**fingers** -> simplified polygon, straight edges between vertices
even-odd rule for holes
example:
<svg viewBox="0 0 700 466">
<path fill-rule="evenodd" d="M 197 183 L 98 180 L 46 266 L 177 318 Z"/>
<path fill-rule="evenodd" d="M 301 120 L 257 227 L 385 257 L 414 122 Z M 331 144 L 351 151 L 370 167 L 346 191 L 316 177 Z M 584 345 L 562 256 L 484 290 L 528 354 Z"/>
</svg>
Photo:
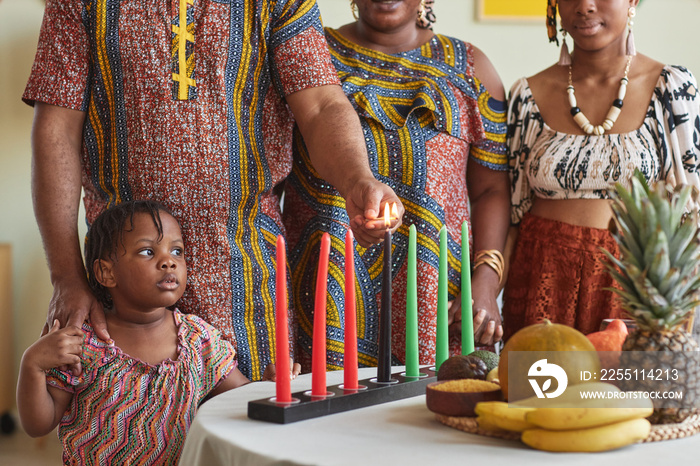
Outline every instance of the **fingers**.
<svg viewBox="0 0 700 466">
<path fill-rule="evenodd" d="M 491 319 L 486 310 L 480 308 L 474 316 L 474 326 L 475 332 L 474 341 L 479 344 L 484 345 L 491 345 L 501 340 L 503 335 L 503 328 L 500 322 L 500 318 L 498 321 Z"/>
<path fill-rule="evenodd" d="M 80 313 L 74 313 L 69 316 L 69 317 L 66 324 L 66 327 L 72 326 L 78 328 L 82 328 L 82 323 L 86 320 L 84 315 L 83 317 Z"/>
<path fill-rule="evenodd" d="M 102 306 L 96 300 L 91 307 L 89 317 L 90 315 L 90 322 L 97 336 L 103 340 L 111 340 L 107 327 L 106 318 Z"/>
<path fill-rule="evenodd" d="M 451 300 L 447 302 L 448 308 L 448 324 L 456 323 L 461 321 L 461 304 L 459 299 L 455 300 Z"/>
<path fill-rule="evenodd" d="M 263 380 L 268 381 L 276 381 L 277 374 L 276 373 L 276 366 L 274 363 L 270 363 L 266 368 L 263 375 Z M 291 380 L 295 379 L 301 372 L 301 365 L 298 363 L 294 363 L 292 358 L 290 358 L 290 364 L 291 370 L 289 375 Z"/>
<path fill-rule="evenodd" d="M 73 373 L 73 375 L 79 375 L 81 366 L 80 365 L 81 360 L 79 354 L 67 353 L 60 357 L 60 361 L 65 368 L 69 371 Z M 77 373 L 75 368 L 78 368 Z"/>
<path fill-rule="evenodd" d="M 71 373 L 75 376 L 79 376 L 82 372 L 82 366 L 80 362 L 80 361 L 79 357 L 77 363 L 72 364 L 70 365 L 70 369 Z"/>
<path fill-rule="evenodd" d="M 58 319 L 54 319 L 53 324 L 49 330 L 48 329 L 48 334 L 50 334 L 54 333 L 61 328 L 60 325 L 60 323 Z"/>
<path fill-rule="evenodd" d="M 362 207 L 365 218 L 370 219 L 377 219 L 381 213 L 381 203 L 384 196 L 383 192 L 375 187 L 374 185 L 370 185 L 363 193 L 364 195 L 362 199 L 363 203 Z"/>
<path fill-rule="evenodd" d="M 73 326 L 61 328 L 61 325 L 58 319 L 54 319 L 53 324 L 46 335 L 40 338 L 28 351 L 32 350 L 32 357 L 36 364 L 43 370 L 48 370 L 53 368 L 57 368 L 62 371 L 69 371 L 78 376 L 82 371 L 81 360 L 84 334 L 81 330 Z"/>
<path fill-rule="evenodd" d="M 480 338 L 477 340 L 483 345 L 491 345 L 493 341 L 494 333 L 495 333 L 496 325 L 495 321 L 490 320 L 486 323 L 485 328 L 481 334 Z"/>
<path fill-rule="evenodd" d="M 493 342 L 494 343 L 501 341 L 503 336 L 503 327 L 502 325 L 498 325 L 496 328 L 494 335 Z"/>
<path fill-rule="evenodd" d="M 371 207 L 369 208 L 365 207 L 364 215 L 366 219 L 371 219 L 369 220 L 377 219 L 378 217 L 379 207 L 377 202 L 377 207 L 375 208 Z"/>
<path fill-rule="evenodd" d="M 400 200 L 391 188 L 375 179 L 362 181 L 354 186 L 351 194 L 346 199 L 346 207 L 351 220 L 351 226 L 359 244 L 365 247 L 381 242 L 387 229 L 384 224 L 383 215 L 385 205 L 390 205 L 396 204 L 397 208 L 393 214 L 389 230 L 393 232 L 398 228 L 405 210 Z"/>
<path fill-rule="evenodd" d="M 267 381 L 276 381 L 276 367 L 274 363 L 271 363 L 266 366 L 262 378 L 262 380 Z"/>
<path fill-rule="evenodd" d="M 487 312 L 483 309 L 479 309 L 475 315 L 474 314 L 473 324 L 475 329 L 480 329 L 483 323 L 486 318 Z"/>
<path fill-rule="evenodd" d="M 361 246 L 366 248 L 374 244 L 378 244 L 383 238 L 383 231 L 372 231 L 367 229 L 365 219 L 362 215 L 358 215 L 353 217 L 350 223 L 350 226 L 353 232 L 354 237 Z"/>
<path fill-rule="evenodd" d="M 461 321 L 462 318 L 461 313 L 461 303 L 459 299 L 455 299 L 457 300 L 448 301 L 448 319 L 449 333 L 450 337 L 454 336 L 461 335 L 462 322 Z"/>
<path fill-rule="evenodd" d="M 78 335 L 75 328 L 71 327 L 71 328 L 62 329 L 62 335 L 53 342 L 53 346 L 58 354 L 66 354 L 81 355 L 83 344 L 82 332 Z"/>
<path fill-rule="evenodd" d="M 82 349 L 82 344 L 84 336 L 83 331 L 79 328 L 72 325 L 68 325 L 62 328 L 59 320 L 54 318 L 54 322 L 47 335 L 51 335 L 56 333 L 60 331 L 61 336 L 65 336 L 69 342 L 74 343 Z"/>
</svg>

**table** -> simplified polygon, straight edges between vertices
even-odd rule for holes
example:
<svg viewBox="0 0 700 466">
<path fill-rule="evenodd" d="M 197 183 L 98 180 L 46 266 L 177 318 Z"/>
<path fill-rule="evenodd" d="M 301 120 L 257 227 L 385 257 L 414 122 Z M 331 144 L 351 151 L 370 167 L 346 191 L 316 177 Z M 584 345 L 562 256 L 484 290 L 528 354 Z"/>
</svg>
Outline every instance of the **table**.
<svg viewBox="0 0 700 466">
<path fill-rule="evenodd" d="M 656 465 L 662 460 L 667 464 L 682 466 L 697 464 L 700 450 L 700 435 L 682 439 L 635 445 L 609 452 L 591 454 L 551 453 L 533 450 L 517 441 L 509 441 L 470 434 L 442 425 L 425 406 L 425 395 L 285 425 L 252 420 L 247 417 L 247 402 L 275 395 L 275 384 L 271 382 L 256 382 L 225 393 L 205 403 L 196 416 L 186 441 L 180 466 L 253 465 L 369 465 L 387 462 L 398 465 L 420 465 L 433 466 L 445 464 L 499 466 L 543 465 L 592 466 Z M 292 382 L 292 393 L 311 388 L 311 377 L 306 373 Z M 342 370 L 326 374 L 328 386 L 342 383 Z M 376 368 L 364 368 L 359 371 L 359 379 L 376 376 Z M 404 368 L 394 367 L 392 373 L 400 372 Z"/>
</svg>

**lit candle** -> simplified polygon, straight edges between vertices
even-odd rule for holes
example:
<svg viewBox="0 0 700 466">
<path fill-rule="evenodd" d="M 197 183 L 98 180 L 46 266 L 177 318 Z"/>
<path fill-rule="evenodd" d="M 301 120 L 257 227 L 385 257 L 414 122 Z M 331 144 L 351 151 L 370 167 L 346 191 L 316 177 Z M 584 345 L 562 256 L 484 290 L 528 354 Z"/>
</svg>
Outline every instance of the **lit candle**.
<svg viewBox="0 0 700 466">
<path fill-rule="evenodd" d="M 384 246 L 381 305 L 378 344 L 378 359 L 377 382 L 391 382 L 391 287 L 392 277 L 391 264 L 392 244 L 391 233 L 388 229 L 385 233 L 383 248 Z M 384 221 L 387 228 L 390 226 L 390 214 L 388 202 L 385 206 Z"/>
<path fill-rule="evenodd" d="M 444 224 L 440 231 L 439 252 L 438 300 L 437 307 L 436 349 L 436 369 L 439 369 L 440 365 L 448 358 L 449 354 L 448 319 L 448 283 L 447 252 L 447 230 Z"/>
<path fill-rule="evenodd" d="M 411 225 L 409 229 L 408 264 L 407 265 L 407 285 L 406 308 L 406 354 L 405 358 L 406 372 L 406 376 L 411 377 L 419 377 L 418 332 L 417 301 L 417 278 L 416 251 L 417 235 L 415 225 Z"/>
<path fill-rule="evenodd" d="M 285 241 L 281 235 L 277 236 L 276 251 L 276 343 L 276 402 L 291 402 L 290 369 L 287 300 L 286 261 Z"/>
<path fill-rule="evenodd" d="M 327 285 L 328 265 L 330 246 L 330 237 L 328 233 L 324 233 L 321 242 L 315 294 L 315 303 L 313 329 L 312 356 L 312 396 L 326 396 L 327 392 L 326 385 L 326 303 Z"/>
<path fill-rule="evenodd" d="M 391 215 L 390 219 L 398 219 L 398 208 L 396 203 L 393 203 L 391 207 Z M 389 224 L 386 226 L 390 226 L 390 222 Z M 385 222 L 386 224 L 386 219 Z"/>
<path fill-rule="evenodd" d="M 358 367 L 357 344 L 356 315 L 354 255 L 353 234 L 351 230 L 348 230 L 345 238 L 345 306 L 344 361 L 344 389 L 358 389 Z"/>
<path fill-rule="evenodd" d="M 461 246 L 462 266 L 461 273 L 461 303 L 462 355 L 468 355 L 474 351 L 473 313 L 472 306 L 471 273 L 469 245 L 469 236 L 467 223 L 465 220 L 462 225 L 461 234 Z"/>
</svg>

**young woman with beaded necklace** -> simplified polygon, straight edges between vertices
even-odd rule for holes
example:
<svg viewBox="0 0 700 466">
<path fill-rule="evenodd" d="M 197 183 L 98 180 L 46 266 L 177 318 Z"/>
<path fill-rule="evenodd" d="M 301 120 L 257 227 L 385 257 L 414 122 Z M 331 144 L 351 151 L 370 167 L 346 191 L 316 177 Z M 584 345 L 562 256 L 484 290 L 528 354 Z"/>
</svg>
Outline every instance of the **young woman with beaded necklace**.
<svg viewBox="0 0 700 466">
<path fill-rule="evenodd" d="M 545 319 L 575 327 L 585 333 L 598 330 L 602 319 L 619 317 L 623 314 L 613 295 L 608 289 L 613 283 L 604 266 L 605 261 L 599 247 L 616 252 L 617 247 L 607 229 L 612 217 L 608 191 L 617 182 L 628 183 L 635 169 L 640 169 L 650 182 L 663 179 L 673 182 L 699 185 L 697 171 L 700 154 L 700 108 L 696 80 L 686 68 L 665 65 L 635 51 L 632 28 L 638 0 L 548 0 L 548 29 L 550 40 L 558 43 L 556 14 L 558 6 L 564 40 L 560 62 L 531 77 L 519 80 L 511 90 L 508 117 L 508 139 L 512 194 L 511 218 L 514 247 L 504 295 L 504 340 L 519 329 Z M 569 55 L 566 37 L 573 39 L 573 52 Z"/>
</svg>

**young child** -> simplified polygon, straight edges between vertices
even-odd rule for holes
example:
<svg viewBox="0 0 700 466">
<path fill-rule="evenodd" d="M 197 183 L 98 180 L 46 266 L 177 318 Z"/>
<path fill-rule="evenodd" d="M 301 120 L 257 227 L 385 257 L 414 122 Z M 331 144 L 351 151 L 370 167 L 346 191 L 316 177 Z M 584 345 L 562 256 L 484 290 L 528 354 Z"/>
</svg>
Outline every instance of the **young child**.
<svg viewBox="0 0 700 466">
<path fill-rule="evenodd" d="M 186 282 L 184 244 L 178 222 L 164 206 L 152 201 L 124 202 L 106 211 L 95 220 L 88 232 L 86 254 L 90 285 L 104 306 L 111 342 L 98 339 L 90 326 L 61 328 L 57 320 L 48 333 L 27 349 L 22 358 L 17 394 L 17 400 L 21 423 L 30 436 L 44 436 L 58 425 L 58 435 L 63 444 L 63 464 L 177 464 L 188 429 L 198 407 L 204 399 L 250 382 L 238 369 L 233 348 L 214 328 L 199 318 L 170 309 L 183 294 Z M 83 366 L 79 374 L 62 370 L 60 366 Z"/>
</svg>

